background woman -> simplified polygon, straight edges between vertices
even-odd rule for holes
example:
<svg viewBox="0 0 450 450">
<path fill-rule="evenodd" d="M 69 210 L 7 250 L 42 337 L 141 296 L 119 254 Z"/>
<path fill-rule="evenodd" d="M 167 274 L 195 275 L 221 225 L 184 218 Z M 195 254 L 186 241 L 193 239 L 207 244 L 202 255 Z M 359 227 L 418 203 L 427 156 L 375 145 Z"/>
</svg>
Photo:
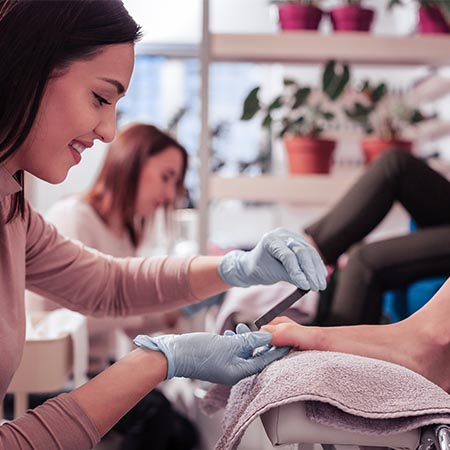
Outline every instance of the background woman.
<svg viewBox="0 0 450 450">
<path fill-rule="evenodd" d="M 177 199 L 181 199 L 184 193 L 184 181 L 188 158 L 186 150 L 172 137 L 152 125 L 134 124 L 123 129 L 109 146 L 100 171 L 90 190 L 83 195 L 72 196 L 55 203 L 45 215 L 46 220 L 54 224 L 60 233 L 69 238 L 76 239 L 88 246 L 109 255 L 120 257 L 137 256 L 146 231 L 151 233 L 151 225 L 158 210 L 164 209 L 168 235 L 173 228 L 171 213 Z M 110 357 L 114 357 L 115 333 L 118 329 L 124 330 L 130 340 L 138 334 L 167 330 L 176 324 L 178 315 L 176 311 L 164 313 L 157 313 L 115 318 L 88 318 L 89 342 L 89 374 L 97 374 L 107 366 Z M 28 308 L 50 310 L 60 307 L 56 303 L 35 294 L 27 293 Z"/>
</svg>

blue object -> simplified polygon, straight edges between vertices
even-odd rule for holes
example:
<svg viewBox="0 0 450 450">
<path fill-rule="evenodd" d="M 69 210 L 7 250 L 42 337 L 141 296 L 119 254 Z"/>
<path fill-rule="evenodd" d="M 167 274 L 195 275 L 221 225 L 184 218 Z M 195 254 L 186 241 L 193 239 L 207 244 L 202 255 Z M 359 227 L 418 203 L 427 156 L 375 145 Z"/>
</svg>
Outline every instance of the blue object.
<svg viewBox="0 0 450 450">
<path fill-rule="evenodd" d="M 181 311 L 187 317 L 192 317 L 198 312 L 205 308 L 209 308 L 211 306 L 218 305 L 222 304 L 225 297 L 225 293 L 220 293 L 210 297 L 200 302 L 183 307 Z"/>
<path fill-rule="evenodd" d="M 388 291 L 384 294 L 383 301 L 383 311 L 386 316 L 388 316 L 391 322 L 397 322 L 411 315 L 427 303 L 440 288 L 448 277 L 430 277 L 410 284 L 407 288 L 393 291 Z"/>
<path fill-rule="evenodd" d="M 411 283 L 407 288 L 393 291 L 388 291 L 384 294 L 383 303 L 383 313 L 388 316 L 391 322 L 397 322 L 409 316 L 426 304 L 445 282 L 447 277 L 438 276 L 424 279 Z M 417 224 L 411 220 L 410 223 L 410 231 L 418 230 Z"/>
</svg>

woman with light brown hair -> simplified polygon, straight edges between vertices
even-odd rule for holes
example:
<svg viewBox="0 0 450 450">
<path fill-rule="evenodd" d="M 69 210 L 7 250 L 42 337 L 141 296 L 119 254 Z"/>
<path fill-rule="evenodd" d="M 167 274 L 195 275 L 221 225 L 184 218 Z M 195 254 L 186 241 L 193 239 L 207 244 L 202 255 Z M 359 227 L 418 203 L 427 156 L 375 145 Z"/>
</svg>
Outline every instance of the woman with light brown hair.
<svg viewBox="0 0 450 450">
<path fill-rule="evenodd" d="M 184 181 L 188 160 L 187 152 L 174 138 L 152 125 L 134 124 L 124 129 L 110 145 L 100 172 L 91 189 L 83 196 L 83 200 L 91 206 L 107 226 L 118 236 L 126 236 L 134 247 L 138 247 L 142 241 L 146 223 L 153 218 L 157 209 L 164 208 L 167 212 L 174 207 L 175 201 L 185 194 Z"/>
<path fill-rule="evenodd" d="M 57 227 L 59 232 L 68 238 L 75 239 L 103 253 L 117 257 L 137 256 L 146 231 L 152 230 L 149 226 L 160 208 L 165 210 L 166 223 L 170 229 L 171 212 L 175 204 L 185 193 L 184 180 L 188 162 L 188 153 L 173 137 L 152 125 L 146 124 L 133 124 L 123 129 L 109 146 L 104 161 L 92 186 L 85 194 L 67 197 L 55 203 L 45 215 L 46 219 Z M 95 375 L 106 368 L 110 360 L 116 358 L 115 344 L 117 331 L 121 330 L 131 339 L 138 334 L 169 330 L 176 324 L 179 313 L 175 310 L 170 312 L 135 315 L 116 318 L 88 317 L 89 349 L 89 376 Z M 27 307 L 31 310 L 52 310 L 60 307 L 57 303 L 27 291 Z"/>
</svg>

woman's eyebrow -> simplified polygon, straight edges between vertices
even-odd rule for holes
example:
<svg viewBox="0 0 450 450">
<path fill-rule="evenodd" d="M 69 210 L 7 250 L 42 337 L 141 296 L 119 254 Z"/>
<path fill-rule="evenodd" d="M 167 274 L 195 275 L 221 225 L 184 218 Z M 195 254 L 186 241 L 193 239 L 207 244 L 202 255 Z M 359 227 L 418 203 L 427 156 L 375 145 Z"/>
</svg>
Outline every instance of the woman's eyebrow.
<svg viewBox="0 0 450 450">
<path fill-rule="evenodd" d="M 125 91 L 125 89 L 123 85 L 118 81 L 113 79 L 100 77 L 98 79 L 109 83 L 113 85 L 117 90 L 117 92 L 119 95 L 124 93 Z"/>
</svg>

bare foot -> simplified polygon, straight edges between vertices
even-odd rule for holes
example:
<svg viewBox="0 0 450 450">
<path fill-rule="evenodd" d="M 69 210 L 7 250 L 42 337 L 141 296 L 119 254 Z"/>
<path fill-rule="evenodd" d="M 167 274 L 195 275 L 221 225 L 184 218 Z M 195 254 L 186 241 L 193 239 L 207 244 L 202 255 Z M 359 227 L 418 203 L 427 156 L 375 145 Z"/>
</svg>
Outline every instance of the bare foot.
<svg viewBox="0 0 450 450">
<path fill-rule="evenodd" d="M 450 393 L 450 344 L 447 340 L 435 335 L 434 332 L 421 324 L 413 316 L 401 322 L 387 325 L 370 325 L 331 327 L 309 327 L 301 326 L 287 318 L 277 318 L 262 329 L 273 333 L 272 345 L 290 345 L 302 350 L 318 350 L 342 352 L 384 360 L 404 366 L 420 374 Z"/>
</svg>

